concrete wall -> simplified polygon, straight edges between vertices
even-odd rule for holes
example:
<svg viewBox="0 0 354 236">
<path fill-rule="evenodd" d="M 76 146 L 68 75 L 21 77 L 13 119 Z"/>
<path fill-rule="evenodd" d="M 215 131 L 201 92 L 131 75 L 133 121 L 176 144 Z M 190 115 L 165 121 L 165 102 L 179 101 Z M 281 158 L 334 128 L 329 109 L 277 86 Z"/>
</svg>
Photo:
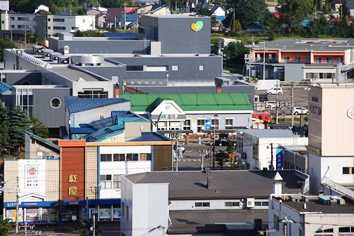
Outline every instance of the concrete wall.
<svg viewBox="0 0 354 236">
<path fill-rule="evenodd" d="M 302 80 L 306 77 L 303 76 L 303 70 L 304 64 L 285 64 L 284 67 L 285 75 L 286 75 L 284 79 L 285 81 L 289 81 L 298 82 Z"/>
<path fill-rule="evenodd" d="M 6 83 L 10 84 L 11 85 L 21 85 L 25 84 L 34 85 L 40 85 L 41 83 L 41 74 L 38 72 L 33 71 L 29 72 L 24 72 L 16 71 L 16 73 L 6 73 Z"/>
</svg>

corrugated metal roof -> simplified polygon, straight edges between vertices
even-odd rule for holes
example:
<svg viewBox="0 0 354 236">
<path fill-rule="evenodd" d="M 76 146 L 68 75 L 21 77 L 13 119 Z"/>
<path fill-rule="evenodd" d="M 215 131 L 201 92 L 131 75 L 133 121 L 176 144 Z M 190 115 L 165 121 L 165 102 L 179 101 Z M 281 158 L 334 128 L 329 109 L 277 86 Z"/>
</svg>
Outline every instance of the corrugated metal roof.
<svg viewBox="0 0 354 236">
<path fill-rule="evenodd" d="M 110 105 L 123 103 L 128 102 L 128 100 L 123 98 L 84 98 L 86 99 L 76 97 L 74 96 L 68 96 L 66 97 L 65 98 L 65 103 L 69 114 L 80 112 L 93 109 Z"/>
<path fill-rule="evenodd" d="M 290 138 L 299 137 L 299 135 L 294 135 L 292 131 L 289 129 L 284 130 L 280 129 L 240 129 L 236 131 L 238 132 L 242 132 L 251 135 L 255 137 L 262 138 L 270 138 L 268 139 L 275 138 Z"/>
<path fill-rule="evenodd" d="M 32 138 L 36 139 L 36 140 L 41 142 L 59 151 L 59 146 L 53 143 L 52 142 L 45 139 L 37 135 L 36 135 L 29 131 L 26 131 L 24 132 Z"/>
<path fill-rule="evenodd" d="M 147 142 L 162 141 L 170 141 L 170 139 L 165 136 L 160 134 L 161 133 L 153 132 L 142 132 L 142 136 L 128 141 L 129 142 L 139 142 L 143 141 Z"/>
<path fill-rule="evenodd" d="M 0 81 L 0 94 L 1 94 L 7 91 L 12 89 L 12 86 L 6 83 Z"/>
<path fill-rule="evenodd" d="M 131 110 L 136 112 L 140 111 L 153 111 L 159 103 L 163 100 L 172 100 L 180 107 L 185 111 L 204 111 L 227 110 L 253 110 L 252 105 L 247 94 L 248 93 L 198 93 L 194 94 L 124 94 L 120 97 L 130 100 L 131 104 Z"/>
</svg>

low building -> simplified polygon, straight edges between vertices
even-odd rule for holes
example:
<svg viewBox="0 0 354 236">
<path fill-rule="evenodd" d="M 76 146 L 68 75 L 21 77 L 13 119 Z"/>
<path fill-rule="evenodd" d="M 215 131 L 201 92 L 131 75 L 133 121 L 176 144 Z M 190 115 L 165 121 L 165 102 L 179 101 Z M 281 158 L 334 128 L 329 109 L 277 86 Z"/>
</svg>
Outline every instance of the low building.
<svg viewBox="0 0 354 236">
<path fill-rule="evenodd" d="M 204 172 L 151 172 L 122 176 L 122 190 L 121 207 L 122 211 L 121 226 L 121 232 L 127 236 L 143 235 L 154 230 L 153 235 L 178 234 L 212 233 L 214 235 L 233 235 L 242 232 L 246 235 L 253 235 L 255 228 L 262 230 L 264 224 L 269 223 L 267 218 L 269 196 L 273 193 L 273 187 L 280 185 L 286 193 L 301 193 L 305 194 L 308 190 L 309 180 L 307 175 L 295 170 L 269 171 L 212 171 L 208 169 Z"/>
</svg>

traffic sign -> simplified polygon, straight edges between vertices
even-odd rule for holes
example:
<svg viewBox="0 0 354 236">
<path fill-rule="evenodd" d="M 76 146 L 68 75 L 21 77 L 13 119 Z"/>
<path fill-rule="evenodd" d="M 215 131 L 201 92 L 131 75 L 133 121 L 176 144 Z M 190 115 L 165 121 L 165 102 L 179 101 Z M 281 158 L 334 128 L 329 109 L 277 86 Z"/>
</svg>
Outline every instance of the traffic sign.
<svg viewBox="0 0 354 236">
<path fill-rule="evenodd" d="M 206 119 L 205 122 L 205 130 L 210 130 L 211 124 L 211 119 Z"/>
</svg>

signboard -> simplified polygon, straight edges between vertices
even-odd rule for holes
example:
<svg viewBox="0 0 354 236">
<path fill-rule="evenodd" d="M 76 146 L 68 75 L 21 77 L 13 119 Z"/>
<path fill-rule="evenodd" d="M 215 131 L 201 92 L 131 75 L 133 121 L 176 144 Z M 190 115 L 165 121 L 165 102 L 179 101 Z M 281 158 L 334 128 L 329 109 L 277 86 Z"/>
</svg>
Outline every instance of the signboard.
<svg viewBox="0 0 354 236">
<path fill-rule="evenodd" d="M 283 150 L 281 149 L 276 149 L 276 170 L 282 170 L 283 168 Z"/>
<path fill-rule="evenodd" d="M 211 119 L 206 119 L 205 122 L 205 130 L 210 130 L 211 126 Z"/>
</svg>

